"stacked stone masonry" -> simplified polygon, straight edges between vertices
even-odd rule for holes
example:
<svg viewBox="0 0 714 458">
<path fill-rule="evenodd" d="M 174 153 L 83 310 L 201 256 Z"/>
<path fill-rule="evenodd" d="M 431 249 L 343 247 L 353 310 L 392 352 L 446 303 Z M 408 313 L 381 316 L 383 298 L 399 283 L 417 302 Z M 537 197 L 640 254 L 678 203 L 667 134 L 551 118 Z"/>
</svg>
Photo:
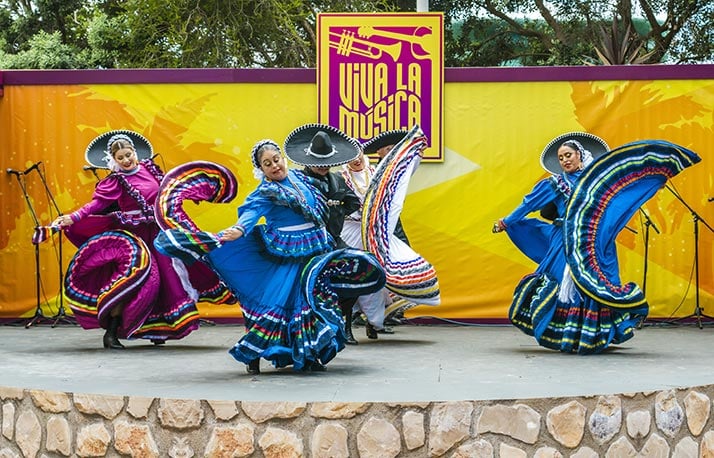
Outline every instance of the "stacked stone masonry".
<svg viewBox="0 0 714 458">
<path fill-rule="evenodd" d="M 714 385 L 674 390 L 597 396 L 516 400 L 382 403 L 342 402 L 262 402 L 170 399 L 79 394 L 0 387 L 0 458 L 99 457 L 164 457 L 179 458 L 202 457 L 356 457 L 367 458 L 416 457 L 584 458 L 599 457 L 714 457 L 714 426 L 711 416 Z"/>
</svg>

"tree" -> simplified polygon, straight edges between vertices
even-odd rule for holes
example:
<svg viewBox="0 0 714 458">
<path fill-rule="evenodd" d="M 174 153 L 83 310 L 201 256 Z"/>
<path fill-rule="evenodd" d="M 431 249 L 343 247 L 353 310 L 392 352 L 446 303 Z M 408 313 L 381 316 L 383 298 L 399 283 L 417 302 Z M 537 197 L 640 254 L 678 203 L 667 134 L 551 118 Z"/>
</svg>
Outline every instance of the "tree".
<svg viewBox="0 0 714 458">
<path fill-rule="evenodd" d="M 417 0 L 11 0 L 0 0 L 0 68 L 113 68 L 312 67 L 316 65 L 316 20 L 319 12 L 369 12 L 414 11 Z M 625 62 L 668 63 L 714 62 L 714 32 L 709 25 L 714 22 L 714 2 L 706 0 L 489 0 L 429 0 L 430 11 L 443 11 L 445 18 L 445 66 L 450 67 L 520 65 L 579 65 L 601 61 L 598 52 L 617 49 L 625 42 L 632 44 Z"/>
<path fill-rule="evenodd" d="M 160 0 L 129 0 L 124 5 L 127 29 L 131 31 L 130 49 L 144 49 L 144 53 L 136 53 L 124 59 L 124 64 L 131 67 L 153 66 L 174 67 L 307 67 L 314 66 L 316 61 L 316 21 L 318 12 L 339 11 L 389 11 L 388 0 L 344 0 L 328 1 L 312 0 L 306 1 L 284 0 L 237 0 L 232 1 L 212 0 L 173 0 L 168 2 Z"/>
<path fill-rule="evenodd" d="M 58 32 L 62 43 L 74 50 L 78 57 L 72 67 L 131 68 L 290 67 L 311 67 L 316 63 L 316 20 L 318 12 L 337 11 L 389 11 L 393 9 L 389 0 L 337 0 L 333 1 L 311 0 L 98 0 L 87 2 L 79 0 L 0 0 L 0 7 L 5 7 L 6 14 L 0 13 L 0 25 L 7 23 L 10 27 L 0 31 L 0 37 L 5 39 L 0 67 L 8 68 L 10 60 L 36 66 L 37 61 L 9 59 L 9 56 L 26 52 L 38 42 L 30 38 L 42 31 L 49 33 Z M 44 47 L 41 52 L 53 52 Z"/>
<path fill-rule="evenodd" d="M 18 51 L 25 50 L 24 46 L 38 32 L 43 31 L 49 34 L 59 33 L 61 41 L 67 44 L 71 44 L 79 39 L 84 32 L 80 24 L 74 20 L 75 11 L 82 10 L 84 2 L 80 0 L 11 0 L 9 1 L 0 1 L 0 6 L 11 21 L 10 27 L 3 29 L 3 37 L 11 48 L 4 51 Z"/>
<path fill-rule="evenodd" d="M 636 4 L 629 0 L 555 0 L 547 2 L 543 0 L 431 0 L 429 9 L 444 11 L 446 19 L 446 34 L 452 36 L 452 43 L 457 50 L 465 50 L 470 43 L 476 61 L 483 55 L 491 55 L 491 48 L 486 44 L 494 42 L 503 44 L 508 55 L 500 59 L 499 65 L 516 62 L 521 65 L 575 65 L 599 59 L 595 50 L 603 42 L 602 27 L 609 27 L 619 18 L 618 26 L 637 34 L 642 44 L 641 55 L 647 55 L 646 63 L 673 62 L 711 62 L 714 58 L 714 36 L 709 25 L 714 19 L 714 4 L 708 0 L 639 0 Z M 484 30 L 482 21 L 491 21 L 492 25 Z M 637 17 L 643 18 L 638 27 Z"/>
<path fill-rule="evenodd" d="M 29 68 L 52 69 L 77 68 L 77 60 L 70 46 L 63 44 L 59 32 L 48 34 L 42 30 L 30 38 L 29 49 L 21 51 L 15 55 L 5 53 L 0 50 L 0 62 L 4 62 L 4 68 Z"/>
<path fill-rule="evenodd" d="M 111 39 L 116 22 L 108 18 L 106 12 L 111 12 L 120 1 L 98 1 L 88 2 L 80 0 L 0 0 L 0 68 L 104 68 L 113 67 L 116 61 L 105 39 Z"/>
</svg>

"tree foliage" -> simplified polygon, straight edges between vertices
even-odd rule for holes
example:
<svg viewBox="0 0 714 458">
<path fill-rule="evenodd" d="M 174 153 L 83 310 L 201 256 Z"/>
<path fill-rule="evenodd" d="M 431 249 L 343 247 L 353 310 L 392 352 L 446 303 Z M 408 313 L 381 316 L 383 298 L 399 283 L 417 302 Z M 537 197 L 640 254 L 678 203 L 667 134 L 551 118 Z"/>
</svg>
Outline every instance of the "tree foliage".
<svg viewBox="0 0 714 458">
<path fill-rule="evenodd" d="M 7 24 L 0 32 L 0 42 L 3 46 L 0 56 L 0 68 L 12 68 L 18 65 L 34 65 L 40 62 L 16 58 L 37 44 L 32 37 L 43 32 L 50 34 L 59 33 L 62 43 L 73 49 L 76 57 L 72 68 L 145 68 L 278 67 L 314 67 L 316 50 L 315 33 L 317 13 L 335 11 L 355 12 L 364 11 L 390 11 L 394 8 L 388 0 L 231 0 L 97 0 L 89 2 L 77 0 L 0 0 L 0 25 Z M 45 48 L 36 52 L 52 52 Z"/>
<path fill-rule="evenodd" d="M 645 45 L 645 41 L 635 34 L 629 24 L 625 30 L 620 26 L 617 18 L 614 19 L 610 28 L 601 27 L 601 32 L 602 40 L 600 45 L 595 47 L 595 51 L 602 64 L 611 65 L 640 64 L 646 63 L 656 53 L 656 49 L 646 53 L 641 52 Z"/>
<path fill-rule="evenodd" d="M 575 65 L 599 60 L 596 49 L 605 49 L 608 37 L 602 31 L 616 25 L 616 38 L 641 43 L 636 58 L 645 63 L 679 63 L 710 62 L 714 60 L 714 34 L 710 26 L 714 18 L 714 3 L 709 0 L 555 0 L 547 2 L 543 0 L 432 0 L 431 7 L 445 11 L 447 19 L 447 34 L 451 35 L 455 53 L 469 59 L 466 65 L 479 65 L 493 56 L 489 45 L 496 40 L 507 48 L 508 58 L 493 58 L 488 65 L 518 64 L 523 65 Z M 476 17 L 497 22 L 499 27 L 484 29 Z"/>
<path fill-rule="evenodd" d="M 0 68 L 161 68 L 314 67 L 316 62 L 316 20 L 319 12 L 369 12 L 414 11 L 417 0 L 0 0 Z M 581 65 L 585 63 L 686 63 L 714 61 L 714 3 L 709 0 L 470 0 L 429 0 L 429 11 L 443 11 L 445 18 L 445 63 L 446 67 L 525 65 Z"/>
</svg>

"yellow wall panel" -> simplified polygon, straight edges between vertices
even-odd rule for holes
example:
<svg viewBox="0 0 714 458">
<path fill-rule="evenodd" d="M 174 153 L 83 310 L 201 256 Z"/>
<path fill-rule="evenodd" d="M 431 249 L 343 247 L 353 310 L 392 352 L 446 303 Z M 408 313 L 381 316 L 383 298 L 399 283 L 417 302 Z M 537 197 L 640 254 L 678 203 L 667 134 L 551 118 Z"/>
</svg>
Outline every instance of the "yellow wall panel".
<svg viewBox="0 0 714 458">
<path fill-rule="evenodd" d="M 612 148 L 636 139 L 659 138 L 686 146 L 701 155 L 702 161 L 668 183 L 702 218 L 698 223 L 700 299 L 706 313 L 714 314 L 713 234 L 705 224 L 714 224 L 714 163 L 714 74 L 711 79 L 552 81 L 447 81 L 444 90 L 444 163 L 423 163 L 414 176 L 401 218 L 414 248 L 436 266 L 441 287 L 442 306 L 413 308 L 407 315 L 459 319 L 506 319 L 513 289 L 520 278 L 536 268 L 503 234 L 491 234 L 492 221 L 509 213 L 538 180 L 547 176 L 539 164 L 540 151 L 553 137 L 568 131 L 588 131 L 605 139 Z M 12 85 L 7 79 L 0 105 L 0 157 L 2 168 L 23 170 L 37 162 L 61 211 L 70 212 L 89 199 L 97 178 L 84 168 L 84 149 L 95 136 L 110 129 L 133 129 L 149 137 L 158 156 L 156 162 L 166 170 L 190 160 L 209 160 L 226 165 L 237 175 L 240 185 L 237 199 L 229 204 L 205 204 L 186 208 L 202 228 L 215 231 L 234 222 L 238 205 L 257 183 L 252 175 L 249 153 L 255 141 L 269 137 L 280 143 L 298 125 L 317 121 L 317 99 L 315 83 L 181 83 Z M 694 267 L 694 216 L 670 191 L 662 190 L 643 207 L 661 233 L 650 231 L 646 291 L 653 317 L 681 317 L 693 313 L 695 296 Z M 32 316 L 36 305 L 35 252 L 30 240 L 35 226 L 15 175 L 7 174 L 0 182 L 1 221 L 0 226 L 0 318 Z M 622 280 L 643 284 L 645 222 L 636 216 L 617 239 Z M 59 299 L 59 237 L 39 246 L 42 307 L 47 315 L 55 314 Z M 56 213 L 45 192 L 39 175 L 34 171 L 22 177 L 41 224 L 48 224 Z M 210 318 L 241 316 L 239 307 L 203 306 L 201 313 Z M 65 269 L 75 249 L 66 239 L 62 245 L 62 265 Z"/>
</svg>

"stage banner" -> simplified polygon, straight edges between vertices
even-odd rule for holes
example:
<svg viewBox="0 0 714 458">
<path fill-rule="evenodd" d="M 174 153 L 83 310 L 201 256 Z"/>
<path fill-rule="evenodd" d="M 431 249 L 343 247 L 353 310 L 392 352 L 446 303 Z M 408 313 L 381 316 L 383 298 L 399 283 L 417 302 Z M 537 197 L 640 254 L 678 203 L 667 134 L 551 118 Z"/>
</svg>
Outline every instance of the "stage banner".
<svg viewBox="0 0 714 458">
<path fill-rule="evenodd" d="M 444 89 L 444 162 L 422 163 L 411 178 L 400 219 L 413 247 L 437 269 L 443 302 L 437 307 L 419 306 L 407 311 L 409 317 L 505 323 L 515 284 L 538 267 L 520 252 L 505 234 L 491 234 L 493 222 L 511 212 L 538 181 L 548 176 L 538 160 L 545 145 L 563 132 L 584 131 L 601 137 L 613 148 L 638 139 L 664 139 L 696 151 L 703 160 L 672 178 L 664 188 L 649 200 L 616 238 L 621 281 L 634 281 L 645 290 L 652 318 L 670 319 L 690 316 L 698 300 L 706 315 L 714 315 L 714 231 L 714 186 L 714 79 L 702 74 L 701 66 L 653 66 L 548 68 L 446 69 Z M 260 139 L 271 138 L 280 144 L 295 127 L 315 121 L 318 100 L 315 71 L 290 69 L 262 72 L 247 81 L 235 81 L 234 71 L 161 71 L 157 82 L 124 82 L 148 78 L 145 71 L 4 72 L 4 95 L 0 100 L 0 170 L 6 170 L 0 177 L 0 319 L 31 318 L 39 302 L 44 314 L 51 317 L 59 313 L 60 279 L 77 247 L 55 235 L 37 247 L 31 243 L 35 227 L 32 211 L 42 225 L 51 222 L 57 213 L 45 190 L 43 177 L 62 212 L 72 212 L 88 201 L 105 170 L 86 170 L 85 148 L 97 135 L 113 129 L 132 129 L 149 138 L 158 156 L 154 159 L 165 171 L 195 159 L 221 163 L 235 174 L 239 183 L 238 197 L 226 204 L 188 202 L 185 209 L 203 230 L 218 231 L 236 222 L 238 207 L 257 184 L 249 157 L 252 146 Z M 198 304 L 202 317 L 212 319 L 240 317 L 240 307 L 203 304 Z M 652 73 L 668 71 L 666 77 L 652 79 Z M 673 195 L 674 190 L 695 213 Z M 23 171 L 22 175 L 7 173 L 7 169 Z M 647 225 L 646 213 L 655 226 Z M 22 191 L 26 190 L 32 212 Z M 80 74 L 88 81 L 76 81 Z"/>
<path fill-rule="evenodd" d="M 428 162 L 440 162 L 444 160 L 442 143 L 443 107 L 443 13 L 323 13 L 318 15 L 317 65 L 318 75 L 318 122 L 336 127 L 363 143 L 383 132 L 398 129 L 408 130 L 415 124 L 420 125 L 428 140 L 423 161 Z"/>
</svg>

